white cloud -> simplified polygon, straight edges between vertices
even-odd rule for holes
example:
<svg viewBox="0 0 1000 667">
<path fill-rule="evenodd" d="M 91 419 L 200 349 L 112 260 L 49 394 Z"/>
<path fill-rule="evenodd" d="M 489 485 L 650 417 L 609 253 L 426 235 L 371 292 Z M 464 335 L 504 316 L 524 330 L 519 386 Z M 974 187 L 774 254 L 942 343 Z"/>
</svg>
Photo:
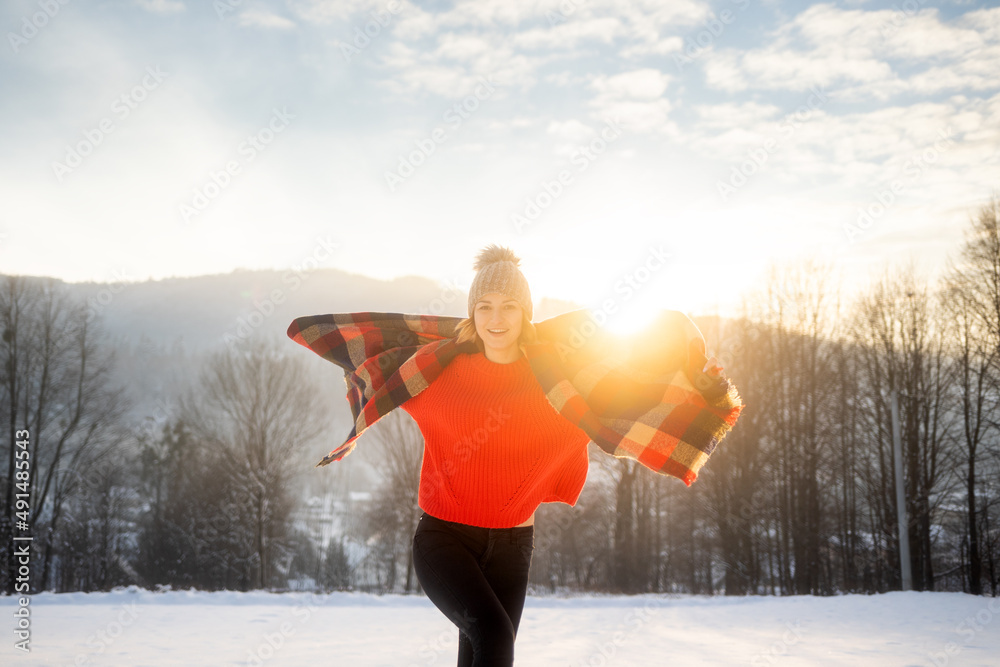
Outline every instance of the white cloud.
<svg viewBox="0 0 1000 667">
<path fill-rule="evenodd" d="M 480 35 L 462 34 L 445 34 L 440 39 L 437 47 L 432 54 L 433 57 L 467 62 L 472 59 L 480 57 L 494 49 L 496 45 L 491 43 L 489 39 Z"/>
<path fill-rule="evenodd" d="M 495 28 L 499 26 L 518 28 L 517 34 L 533 34 L 537 29 L 555 35 L 577 33 L 600 38 L 604 30 L 611 29 L 615 35 L 642 36 L 644 41 L 653 41 L 661 28 L 688 25 L 704 17 L 708 12 L 708 3 L 697 0 L 678 0 L 668 3 L 657 0 L 460 0 L 449 10 L 430 14 L 415 6 L 406 5 L 400 13 L 400 17 L 419 14 L 432 17 L 432 21 L 423 23 L 427 29 L 426 35 L 444 32 L 458 28 Z M 611 26 L 616 21 L 621 27 Z M 313 4 L 320 4 L 319 0 L 313 0 Z"/>
<path fill-rule="evenodd" d="M 959 58 L 982 47 L 986 41 L 981 33 L 975 29 L 943 24 L 940 20 L 936 9 L 928 9 L 911 16 L 897 12 L 882 11 L 871 13 L 880 15 L 879 32 L 868 36 L 875 44 L 879 46 L 879 37 L 884 38 L 884 44 L 877 47 L 877 51 L 891 58 L 926 60 L 934 58 Z"/>
<path fill-rule="evenodd" d="M 756 103 L 751 101 L 743 103 L 721 103 L 710 105 L 699 105 L 694 108 L 699 116 L 699 126 L 706 129 L 713 128 L 730 128 L 756 124 L 762 121 L 769 121 L 780 112 L 780 108 L 774 105 Z"/>
<path fill-rule="evenodd" d="M 516 53 L 494 36 L 481 41 L 473 39 L 455 42 L 444 48 L 454 56 L 463 49 L 467 51 L 468 58 L 446 57 L 439 51 L 428 52 L 399 41 L 393 41 L 385 45 L 378 57 L 378 67 L 392 73 L 377 80 L 377 85 L 400 97 L 413 99 L 428 92 L 449 99 L 459 99 L 472 93 L 482 77 L 487 77 L 498 84 L 497 96 L 507 96 L 509 90 L 535 85 L 539 59 Z"/>
<path fill-rule="evenodd" d="M 624 47 L 620 52 L 622 57 L 631 59 L 635 59 L 644 56 L 651 55 L 660 56 L 684 50 L 684 43 L 682 38 L 678 36 L 669 36 L 671 37 L 658 38 L 649 42 Z"/>
<path fill-rule="evenodd" d="M 537 118 L 523 117 L 513 117 L 515 118 L 492 120 L 486 123 L 486 127 L 492 131 L 511 129 L 520 129 L 529 128 L 541 124 L 541 119 Z"/>
<path fill-rule="evenodd" d="M 664 92 L 671 77 L 657 70 L 650 68 L 645 68 L 611 76 L 599 76 L 592 81 L 591 87 L 599 92 L 599 97 L 607 97 L 611 98 L 626 97 L 645 99 L 652 99 L 660 97 Z"/>
<path fill-rule="evenodd" d="M 290 0 L 288 4 L 290 9 L 299 17 L 309 22 L 324 24 L 336 21 L 343 21 L 363 13 L 376 12 L 382 11 L 392 16 L 387 8 L 389 0 Z M 392 7 L 406 5 L 400 0 L 396 0 Z M 409 8 L 404 6 L 403 10 L 408 12 Z M 369 14 L 368 18 L 374 18 Z"/>
<path fill-rule="evenodd" d="M 553 121 L 548 124 L 546 128 L 546 133 L 559 139 L 567 142 L 582 143 L 591 139 L 594 134 L 594 129 L 590 126 L 576 119 L 570 119 L 565 121 Z"/>
<path fill-rule="evenodd" d="M 187 10 L 185 4 L 180 0 L 135 0 L 135 4 L 150 12 L 166 14 L 180 12 Z"/>
<path fill-rule="evenodd" d="M 621 126 L 627 129 L 630 134 L 660 134 L 676 138 L 679 132 L 675 123 L 669 120 L 669 116 L 672 106 L 668 99 L 659 99 L 651 102 L 640 102 L 628 100 L 618 100 L 609 102 L 598 108 L 595 115 L 601 119 L 620 119 Z"/>
<path fill-rule="evenodd" d="M 444 11 L 433 12 L 405 3 L 377 38 L 389 44 L 373 52 L 372 60 L 394 74 L 380 85 L 397 94 L 409 97 L 424 92 L 453 96 L 470 73 L 492 73 L 510 89 L 528 90 L 541 78 L 562 85 L 581 80 L 572 70 L 580 59 L 602 46 L 617 50 L 623 60 L 663 55 L 683 48 L 681 37 L 669 34 L 706 16 L 707 3 L 690 0 L 667 4 L 646 0 L 637 3 L 620 0 L 597 0 L 585 3 L 577 0 L 549 0 L 545 3 L 528 0 L 465 0 Z M 300 16 L 319 22 L 340 18 L 350 21 L 360 20 L 373 9 L 371 3 L 357 1 L 337 4 L 320 0 L 299 1 L 292 7 Z M 670 104 L 659 100 L 656 113 L 662 114 Z M 638 115 L 649 116 L 649 109 Z"/>
<path fill-rule="evenodd" d="M 667 118 L 673 104 L 663 96 L 671 77 L 655 69 L 644 68 L 611 76 L 599 75 L 591 81 L 589 87 L 597 92 L 594 98 L 587 103 L 595 109 L 594 116 L 603 120 L 619 118 L 623 127 L 627 127 L 630 132 L 646 132 L 671 135 L 676 134 L 676 126 Z"/>
<path fill-rule="evenodd" d="M 1000 175 L 1000 159 L 996 148 L 1000 141 L 1000 92 L 987 100 L 956 95 L 942 101 L 891 106 L 837 115 L 828 112 L 821 106 L 802 116 L 795 113 L 773 116 L 768 108 L 751 105 L 698 107 L 700 120 L 686 129 L 680 140 L 698 155 L 723 162 L 718 178 L 726 180 L 729 167 L 747 160 L 751 151 L 762 157 L 765 145 L 770 146 L 756 182 L 771 181 L 786 189 L 821 184 L 835 192 L 835 199 L 846 200 L 860 192 L 862 197 L 898 179 L 908 198 L 944 201 L 947 187 L 960 189 L 965 197 L 974 192 L 989 192 Z"/>
<path fill-rule="evenodd" d="M 955 25 L 967 27 L 978 32 L 986 39 L 992 42 L 1000 41 L 1000 7 L 995 8 L 971 11 L 958 18 Z"/>
<path fill-rule="evenodd" d="M 545 11 L 550 8 L 534 0 L 463 0 L 455 3 L 451 10 L 439 14 L 439 27 L 494 27 L 499 25 L 516 26 L 523 24 L 539 24 L 545 20 Z"/>
<path fill-rule="evenodd" d="M 238 20 L 238 24 L 245 27 L 258 27 L 274 29 L 289 29 L 294 28 L 296 24 L 290 20 L 272 13 L 258 10 L 247 10 L 240 14 Z"/>
<path fill-rule="evenodd" d="M 713 87 L 731 92 L 762 88 L 767 89 L 805 90 L 812 85 L 837 85 L 839 100 L 886 99 L 900 93 L 936 94 L 964 89 L 991 90 L 1000 87 L 995 72 L 1000 71 L 1000 12 L 993 10 L 971 13 L 948 23 L 942 22 L 937 9 L 931 8 L 910 12 L 897 8 L 877 11 L 845 10 L 830 4 L 818 4 L 807 9 L 765 37 L 766 46 L 748 50 L 724 49 L 703 57 L 706 81 Z"/>
<path fill-rule="evenodd" d="M 614 39 L 626 36 L 625 27 L 620 20 L 614 17 L 592 17 L 579 19 L 550 26 L 540 26 L 519 32 L 513 36 L 512 43 L 521 48 L 537 50 L 568 51 L 584 47 L 586 43 L 595 43 L 611 44 Z"/>
</svg>

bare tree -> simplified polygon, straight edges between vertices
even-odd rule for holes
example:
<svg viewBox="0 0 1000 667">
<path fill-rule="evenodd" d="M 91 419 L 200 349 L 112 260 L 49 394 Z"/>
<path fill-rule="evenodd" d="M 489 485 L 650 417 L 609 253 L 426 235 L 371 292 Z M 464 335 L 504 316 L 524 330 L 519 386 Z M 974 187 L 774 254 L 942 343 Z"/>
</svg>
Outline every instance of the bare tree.
<svg viewBox="0 0 1000 667">
<path fill-rule="evenodd" d="M 131 564 L 133 552 L 131 547 L 138 507 L 137 494 L 131 479 L 131 463 L 125 455 L 104 458 L 100 463 L 89 466 L 74 495 L 64 503 L 64 518 L 53 542 L 51 550 L 58 565 L 58 588 L 62 590 L 109 590 L 113 587 L 133 583 L 144 583 Z"/>
<path fill-rule="evenodd" d="M 113 351 L 98 343 L 100 336 L 99 320 L 88 318 L 84 304 L 72 301 L 61 283 L 54 279 L 34 279 L 21 276 L 0 277 L 0 356 L 3 362 L 0 374 L 0 424 L 8 436 L 0 446 L 0 453 L 6 454 L 8 474 L 0 483 L 0 549 L 9 559 L 17 487 L 15 450 L 27 452 L 28 469 L 29 518 L 17 527 L 37 534 L 33 544 L 44 552 L 38 589 L 46 589 L 49 581 L 54 544 L 66 502 L 79 492 L 79 485 L 89 469 L 117 451 L 127 436 L 121 426 L 129 402 L 122 389 L 112 387 L 110 376 L 114 359 Z M 14 582 L 6 578 L 11 568 L 4 568 L 0 576 L 9 592 Z M 15 443 L 19 440 L 27 443 L 22 451 Z M 17 432 L 26 432 L 28 437 L 14 438 Z"/>
<path fill-rule="evenodd" d="M 980 210 L 977 217 L 973 218 L 971 228 L 966 231 L 966 238 L 961 251 L 961 259 L 958 264 L 950 263 L 950 282 L 961 286 L 962 294 L 966 305 L 985 333 L 990 344 L 997 352 L 993 367 L 1000 371 L 1000 195 L 994 195 Z"/>
<path fill-rule="evenodd" d="M 194 434 L 214 451 L 214 467 L 222 477 L 218 482 L 228 490 L 223 495 L 223 506 L 236 517 L 240 532 L 231 536 L 247 558 L 246 582 L 255 589 L 274 585 L 275 561 L 286 554 L 286 522 L 292 506 L 291 484 L 297 473 L 309 467 L 303 455 L 310 443 L 326 430 L 326 420 L 322 417 L 319 391 L 305 379 L 309 377 L 304 360 L 282 356 L 272 343 L 254 339 L 241 347 L 222 350 L 209 359 L 196 390 L 181 398 L 182 411 Z"/>
<path fill-rule="evenodd" d="M 946 476 L 944 461 L 951 423 L 949 416 L 948 394 L 951 382 L 943 332 L 936 326 L 928 286 L 918 284 L 911 268 L 895 276 L 886 275 L 860 303 L 858 335 L 870 400 L 874 458 L 867 468 L 870 497 L 878 504 L 880 519 L 874 527 L 898 550 L 891 439 L 891 424 L 888 391 L 899 391 L 906 507 L 910 528 L 909 535 L 913 585 L 918 590 L 932 590 L 934 586 L 932 522 Z M 898 572 L 898 559 L 890 571 Z"/>
<path fill-rule="evenodd" d="M 1000 199 L 994 197 L 992 201 L 983 206 L 967 231 L 959 265 L 949 260 L 949 268 L 941 293 L 942 306 L 953 326 L 952 337 L 955 343 L 960 409 L 962 424 L 960 443 L 967 512 L 968 574 L 966 578 L 970 593 L 982 594 L 983 561 L 980 525 L 984 520 L 984 509 L 977 504 L 978 464 L 991 430 L 995 432 L 1000 425 L 994 416 L 1000 413 L 1000 214 Z"/>
<path fill-rule="evenodd" d="M 371 429 L 374 435 L 373 450 L 377 462 L 376 471 L 381 481 L 365 514 L 364 524 L 358 527 L 366 544 L 377 554 L 379 577 L 384 590 L 393 590 L 396 586 L 396 569 L 400 560 L 404 561 L 405 574 L 403 592 L 416 589 L 412 564 L 412 544 L 411 537 L 415 530 L 420 512 L 418 497 L 423 450 L 423 437 L 417 423 L 400 408 L 379 420 Z"/>
<path fill-rule="evenodd" d="M 621 461 L 610 457 L 591 443 L 589 451 L 590 469 L 586 483 L 575 508 L 559 502 L 542 504 L 536 513 L 534 533 L 534 547 L 530 576 L 533 583 L 543 586 L 554 592 L 559 588 L 574 588 L 590 591 L 611 590 L 613 586 L 614 537 L 617 514 L 615 505 L 616 487 L 614 473 L 621 471 Z M 656 475 L 660 488 L 664 487 L 662 476 Z"/>
<path fill-rule="evenodd" d="M 714 453 L 711 465 L 706 467 L 701 483 L 706 486 L 704 511 L 715 525 L 719 539 L 719 557 L 725 569 L 725 595 L 743 595 L 755 592 L 761 583 L 760 562 L 760 526 L 767 525 L 769 520 L 761 501 L 765 499 L 768 469 L 766 459 L 767 399 L 771 386 L 767 381 L 777 379 L 776 374 L 753 382 L 742 382 L 741 378 L 753 378 L 752 369 L 769 367 L 766 356 L 774 348 L 764 340 L 771 332 L 743 318 L 732 328 L 733 334 L 724 341 L 718 353 L 728 375 L 740 387 L 743 400 L 753 408 L 741 412 L 739 428 L 730 433 L 722 446 Z"/>
</svg>

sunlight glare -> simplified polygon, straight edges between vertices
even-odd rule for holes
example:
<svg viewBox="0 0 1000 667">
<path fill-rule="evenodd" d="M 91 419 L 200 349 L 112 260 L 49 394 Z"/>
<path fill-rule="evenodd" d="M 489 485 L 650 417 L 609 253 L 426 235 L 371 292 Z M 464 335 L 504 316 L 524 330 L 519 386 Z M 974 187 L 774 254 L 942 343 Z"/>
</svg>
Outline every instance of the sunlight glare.
<svg viewBox="0 0 1000 667">
<path fill-rule="evenodd" d="M 606 313 L 607 319 L 603 328 L 614 334 L 627 336 L 640 332 L 652 323 L 658 314 L 657 309 L 645 307 L 635 303 L 632 307 L 627 307 L 612 313 Z M 598 317 L 602 314 L 594 312 Z"/>
</svg>

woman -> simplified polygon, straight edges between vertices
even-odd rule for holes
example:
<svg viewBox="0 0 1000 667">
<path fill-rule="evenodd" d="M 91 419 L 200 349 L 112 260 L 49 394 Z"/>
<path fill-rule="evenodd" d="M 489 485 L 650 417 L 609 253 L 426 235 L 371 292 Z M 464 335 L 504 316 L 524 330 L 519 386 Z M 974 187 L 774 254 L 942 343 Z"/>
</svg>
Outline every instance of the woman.
<svg viewBox="0 0 1000 667">
<path fill-rule="evenodd" d="M 479 352 L 458 354 L 428 388 L 402 405 L 420 426 L 425 442 L 418 503 L 423 510 L 413 540 L 413 563 L 418 580 L 429 598 L 460 630 L 458 666 L 513 665 L 515 639 L 525 599 L 533 544 L 534 511 L 541 502 L 562 501 L 574 506 L 587 475 L 589 436 L 550 407 L 520 346 L 534 340 L 530 291 L 513 252 L 492 246 L 480 253 L 468 297 L 469 317 L 458 324 L 458 343 L 474 339 Z"/>
<path fill-rule="evenodd" d="M 658 472 L 675 475 L 690 484 L 716 444 L 734 424 L 742 405 L 714 357 L 706 360 L 701 332 L 680 313 L 675 326 L 657 327 L 662 337 L 676 331 L 674 345 L 658 344 L 643 364 L 655 359 L 662 373 L 648 382 L 617 365 L 611 373 L 609 357 L 583 354 L 601 335 L 583 335 L 572 313 L 533 325 L 531 295 L 517 258 L 510 250 L 491 245 L 478 255 L 465 319 L 380 313 L 358 313 L 297 318 L 287 335 L 345 369 L 355 426 L 346 442 L 332 451 L 319 465 L 340 459 L 353 449 L 355 439 L 381 416 L 399 405 L 415 419 L 425 439 L 417 505 L 423 510 L 412 540 L 414 570 L 428 598 L 460 629 L 458 666 L 512 665 L 533 549 L 534 513 L 542 502 L 576 503 L 588 473 L 587 443 L 592 439 L 608 454 L 633 458 Z M 670 348 L 681 353 L 670 361 L 661 352 Z M 578 352 L 565 353 L 566 341 Z"/>
</svg>

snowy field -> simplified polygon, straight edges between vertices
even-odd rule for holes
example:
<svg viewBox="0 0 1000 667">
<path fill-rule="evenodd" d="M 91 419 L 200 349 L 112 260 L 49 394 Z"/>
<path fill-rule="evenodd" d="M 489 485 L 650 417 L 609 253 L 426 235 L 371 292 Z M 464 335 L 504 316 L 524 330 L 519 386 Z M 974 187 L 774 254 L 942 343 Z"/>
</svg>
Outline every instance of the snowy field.
<svg viewBox="0 0 1000 667">
<path fill-rule="evenodd" d="M 528 597 L 516 646 L 516 666 L 528 667 L 744 665 L 999 666 L 1000 656 L 1000 598 L 984 598 L 955 593 L 910 593 L 869 596 L 807 597 L 748 597 L 646 596 Z M 156 593 L 133 588 L 106 593 L 40 594 L 29 598 L 30 654 L 15 649 L 18 599 L 0 596 L 6 626 L 0 664 L 60 666 L 79 665 L 206 665 L 451 667 L 457 655 L 457 630 L 425 597 L 336 593 L 330 595 L 176 591 Z"/>
</svg>

